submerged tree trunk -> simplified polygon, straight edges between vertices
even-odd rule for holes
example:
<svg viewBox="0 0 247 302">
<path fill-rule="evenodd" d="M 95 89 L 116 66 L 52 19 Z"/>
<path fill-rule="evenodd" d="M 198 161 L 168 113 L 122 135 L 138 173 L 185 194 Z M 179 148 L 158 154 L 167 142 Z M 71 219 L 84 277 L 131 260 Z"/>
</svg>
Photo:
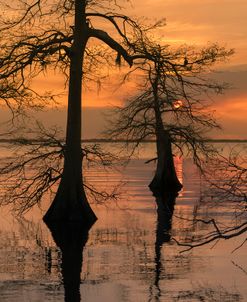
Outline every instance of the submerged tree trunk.
<svg viewBox="0 0 247 302">
<path fill-rule="evenodd" d="M 87 200 L 83 185 L 82 168 L 81 132 L 81 112 L 83 64 L 83 59 L 87 41 L 88 39 L 88 27 L 85 14 L 86 1 L 76 0 L 75 3 L 75 15 L 74 40 L 70 52 L 70 73 L 69 84 L 68 107 L 66 138 L 66 144 L 64 152 L 64 167 L 62 176 L 55 199 L 44 217 L 44 221 L 82 221 L 88 225 L 93 224 L 97 219 L 90 206 Z"/>
<path fill-rule="evenodd" d="M 153 191 L 154 195 L 164 192 L 177 192 L 181 190 L 182 186 L 177 176 L 173 158 L 171 145 L 171 141 L 168 133 L 163 129 L 159 134 L 157 138 L 156 144 L 157 148 L 157 162 L 156 171 L 153 179 L 149 186 L 152 191 Z"/>
<path fill-rule="evenodd" d="M 155 119 L 156 123 L 155 128 L 156 140 L 157 158 L 157 162 L 156 171 L 153 179 L 149 186 L 154 195 L 161 194 L 165 192 L 177 192 L 181 190 L 182 186 L 177 176 L 173 158 L 172 149 L 171 139 L 168 130 L 167 132 L 164 128 L 159 103 L 159 99 L 157 93 L 158 89 L 157 85 L 159 84 L 155 80 L 153 84 L 154 104 Z"/>
</svg>

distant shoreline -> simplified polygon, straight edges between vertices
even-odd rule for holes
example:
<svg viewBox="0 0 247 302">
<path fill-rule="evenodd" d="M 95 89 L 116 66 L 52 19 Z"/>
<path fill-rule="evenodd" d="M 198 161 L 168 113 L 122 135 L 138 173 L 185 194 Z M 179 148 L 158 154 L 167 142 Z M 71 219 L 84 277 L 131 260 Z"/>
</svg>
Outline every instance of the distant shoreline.
<svg viewBox="0 0 247 302">
<path fill-rule="evenodd" d="M 201 141 L 205 142 L 222 143 L 226 142 L 227 143 L 247 143 L 247 139 L 206 139 Z M 125 140 L 118 139 L 114 140 L 104 139 L 83 139 L 82 142 L 95 142 L 112 143 L 126 143 L 127 141 Z M 157 141 L 155 140 L 150 140 L 152 139 L 148 140 L 141 141 L 141 143 L 154 143 Z M 127 140 L 131 143 L 135 143 L 139 141 L 136 140 Z"/>
<path fill-rule="evenodd" d="M 6 139 L 2 138 L 1 140 L 0 138 L 0 143 L 18 144 L 29 145 L 27 144 L 48 143 L 52 143 L 52 140 L 29 139 L 25 138 Z M 108 139 L 103 139 L 91 138 L 89 139 L 82 139 L 81 142 L 84 143 L 127 143 L 127 141 L 122 139 L 114 139 L 116 140 Z M 247 139 L 204 139 L 206 140 L 202 140 L 202 142 L 221 143 L 247 143 Z M 145 140 L 140 143 L 154 143 L 157 141 L 153 139 L 149 139 L 151 140 Z M 136 143 L 139 141 L 135 140 L 128 140 L 128 143 Z M 64 143 L 64 140 L 60 142 Z"/>
</svg>

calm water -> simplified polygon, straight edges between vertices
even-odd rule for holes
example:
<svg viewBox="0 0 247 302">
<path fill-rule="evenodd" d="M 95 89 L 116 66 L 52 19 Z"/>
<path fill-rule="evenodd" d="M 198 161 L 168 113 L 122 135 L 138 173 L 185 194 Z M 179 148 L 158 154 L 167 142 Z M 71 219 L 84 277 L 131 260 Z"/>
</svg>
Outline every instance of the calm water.
<svg viewBox="0 0 247 302">
<path fill-rule="evenodd" d="M 135 159 L 123 170 L 108 172 L 94 168 L 86 172 L 86 178 L 99 188 L 111 188 L 121 179 L 125 184 L 122 189 L 122 196 L 117 202 L 113 201 L 103 205 L 92 204 L 98 220 L 87 235 L 82 233 L 79 237 L 75 235 L 64 237 L 70 244 L 69 248 L 65 247 L 61 239 L 53 235 L 42 221 L 42 211 L 35 209 L 23 219 L 18 220 L 12 217 L 7 209 L 1 209 L 0 238 L 0 302 L 57 301 L 64 301 L 64 282 L 68 288 L 77 283 L 80 288 L 81 301 L 92 302 L 196 301 L 247 301 L 247 262 L 246 257 L 247 245 L 231 253 L 244 237 L 225 242 L 220 242 L 212 248 L 212 245 L 195 249 L 190 252 L 180 253 L 182 249 L 173 241 L 169 241 L 170 235 L 183 242 L 189 234 L 207 232 L 206 228 L 195 227 L 186 219 L 215 217 L 225 224 L 231 223 L 235 209 L 229 202 L 218 206 L 205 206 L 200 203 L 204 185 L 190 159 L 177 159 L 176 164 L 180 180 L 183 182 L 184 188 L 177 199 L 171 226 L 165 225 L 166 236 L 160 237 L 160 227 L 157 222 L 156 204 L 154 198 L 147 188 L 153 174 L 154 166 L 144 164 L 145 159 Z M 77 301 L 75 297 L 67 301 Z M 53 236 L 60 247 L 60 249 L 54 241 Z M 81 280 L 77 279 L 80 273 Z"/>
</svg>

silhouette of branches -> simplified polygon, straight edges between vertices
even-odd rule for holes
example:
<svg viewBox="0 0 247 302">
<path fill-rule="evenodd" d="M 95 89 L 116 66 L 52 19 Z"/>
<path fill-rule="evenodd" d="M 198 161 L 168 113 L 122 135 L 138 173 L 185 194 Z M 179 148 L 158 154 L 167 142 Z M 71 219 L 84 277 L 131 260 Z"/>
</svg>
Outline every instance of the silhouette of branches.
<svg viewBox="0 0 247 302">
<path fill-rule="evenodd" d="M 8 17 L 4 14 L 0 19 L 0 29 L 1 35 L 0 42 L 1 46 L 0 51 L 0 66 L 1 70 L 0 81 L 0 97 L 11 110 L 14 117 L 25 112 L 25 108 L 33 108 L 40 109 L 56 99 L 57 94 L 50 92 L 38 92 L 32 88 L 33 79 L 44 73 L 52 69 L 56 71 L 61 72 L 65 75 L 65 84 L 69 77 L 70 60 L 73 55 L 74 28 L 71 24 L 74 13 L 74 1 L 67 0 L 53 1 L 38 1 L 16 0 L 11 4 L 0 1 L 0 5 L 13 17 Z M 135 21 L 129 17 L 112 11 L 111 1 L 101 1 L 100 4 L 95 1 L 86 1 L 87 10 L 85 16 L 88 26 L 84 33 L 86 39 L 95 38 L 103 43 L 110 51 L 103 46 L 91 43 L 86 47 L 84 64 L 83 68 L 84 82 L 88 80 L 99 83 L 103 76 L 102 68 L 98 68 L 103 64 L 109 67 L 115 62 L 120 65 L 122 60 L 132 66 L 135 49 L 131 37 L 142 34 L 141 26 Z M 109 23 L 111 28 L 109 33 L 101 29 L 97 28 L 98 24 L 97 20 L 103 20 Z M 116 61 L 113 58 L 113 52 L 115 53 Z M 117 5 L 116 0 L 112 2 Z M 111 13 L 105 11 L 110 9 Z M 114 30 L 117 35 L 114 35 Z"/>
<path fill-rule="evenodd" d="M 131 68 L 136 52 L 133 42 L 133 37 L 142 35 L 141 25 L 129 17 L 115 12 L 111 4 L 119 5 L 117 1 L 81 1 L 63 0 L 53 1 L 33 0 L 16 0 L 7 4 L 0 0 L 0 6 L 8 13 L 0 16 L 0 70 L 0 98 L 12 110 L 13 120 L 18 116 L 25 114 L 32 108 L 41 108 L 55 100 L 55 95 L 38 88 L 39 93 L 34 90 L 34 79 L 38 80 L 41 75 L 49 76 L 51 71 L 64 75 L 64 84 L 68 86 L 68 113 L 66 137 L 66 144 L 61 144 L 51 135 L 46 142 L 46 133 L 40 141 L 37 140 L 28 145 L 29 138 L 25 139 L 26 151 L 15 159 L 11 159 L 2 169 L 2 177 L 6 176 L 5 180 L 10 182 L 11 176 L 18 179 L 9 186 L 13 197 L 12 202 L 18 208 L 19 199 L 19 210 L 24 212 L 32 206 L 40 201 L 42 195 L 48 193 L 55 186 L 62 176 L 59 189 L 54 202 L 65 199 L 69 206 L 74 209 L 75 201 L 70 202 L 65 194 L 72 198 L 82 195 L 92 220 L 96 219 L 89 208 L 84 191 L 80 185 L 83 181 L 82 174 L 82 155 L 80 143 L 81 137 L 81 105 L 82 101 L 81 86 L 87 79 L 99 82 L 102 75 L 102 62 L 106 61 L 108 65 L 110 60 L 120 66 L 124 61 Z M 108 161 L 94 148 L 94 155 L 103 165 Z M 84 158 L 93 155 L 88 150 L 84 150 Z M 103 45 L 109 49 L 109 53 L 96 46 Z M 87 184 L 88 189 L 95 195 L 96 191 Z M 64 156 L 63 167 L 61 169 L 60 160 Z M 76 181 L 70 181 L 74 175 L 78 175 Z M 89 40 L 97 40 L 90 45 Z M 59 212 L 63 212 L 65 207 L 61 207 Z M 149 25 L 144 30 L 152 29 Z M 100 194 L 105 198 L 107 194 Z M 105 22 L 97 22 L 101 19 Z M 112 60 L 114 54 L 116 59 Z M 64 213 L 63 217 L 68 214 Z"/>
<path fill-rule="evenodd" d="M 155 99 L 158 99 L 158 109 L 160 113 L 165 131 L 169 133 L 175 152 L 181 155 L 191 154 L 198 166 L 202 166 L 200 155 L 207 157 L 215 153 L 215 151 L 211 144 L 207 143 L 205 139 L 207 134 L 211 129 L 221 128 L 209 107 L 212 102 L 212 95 L 221 93 L 229 86 L 225 83 L 219 83 L 209 78 L 210 71 L 215 63 L 226 60 L 234 52 L 218 45 L 213 44 L 199 50 L 189 46 L 184 46 L 174 49 L 167 45 L 160 45 L 156 42 L 150 41 L 147 36 L 143 34 L 135 44 L 138 54 L 133 56 L 137 60 L 134 60 L 134 69 L 130 71 L 125 76 L 124 80 L 129 79 L 137 73 L 140 79 L 137 83 L 137 88 L 133 96 L 128 99 L 123 106 L 115 108 L 109 119 L 111 127 L 105 133 L 112 139 L 117 136 L 120 139 L 124 139 L 128 142 L 136 141 L 132 148 L 137 148 L 142 141 L 156 138 L 157 124 L 155 113 L 157 106 Z M 156 87 L 154 91 L 154 83 Z"/>
<path fill-rule="evenodd" d="M 202 177 L 204 177 L 203 184 L 206 187 L 201 197 L 201 202 L 202 207 L 210 207 L 226 205 L 233 209 L 231 225 L 222 222 L 220 216 L 216 218 L 207 219 L 200 219 L 195 216 L 193 220 L 186 219 L 195 226 L 197 231 L 204 228 L 203 226 L 208 225 L 207 230 L 201 231 L 199 235 L 192 234 L 184 240 L 179 240 L 173 238 L 177 243 L 179 245 L 185 248 L 184 252 L 210 243 L 216 244 L 219 240 L 228 240 L 236 237 L 240 237 L 241 243 L 239 243 L 233 251 L 234 251 L 242 247 L 246 242 L 245 234 L 247 233 L 246 211 L 247 191 L 247 171 L 246 167 L 247 163 L 246 158 L 246 148 L 240 148 L 238 146 L 231 149 L 228 157 L 218 154 L 216 158 L 211 158 L 211 162 L 205 162 L 204 164 Z"/>
<path fill-rule="evenodd" d="M 1 160 L 0 175 L 0 180 L 4 185 L 1 189 L 1 205 L 11 204 L 14 211 L 20 216 L 28 211 L 35 205 L 40 206 L 42 198 L 53 198 L 58 184 L 61 179 L 63 167 L 63 162 L 65 147 L 65 143 L 57 139 L 58 131 L 54 129 L 47 131 L 42 125 L 38 124 L 38 131 L 32 131 L 28 130 L 29 137 L 16 137 L 11 139 L 11 143 L 8 142 L 7 147 L 12 149 L 12 155 Z M 82 148 L 84 162 L 88 165 L 98 165 L 107 169 L 112 168 L 113 162 L 118 158 L 111 153 L 103 150 L 99 145 L 95 144 L 96 145 L 84 146 Z M 102 203 L 110 199 L 117 199 L 119 195 L 120 184 L 112 188 L 108 191 L 104 190 L 100 190 L 89 182 L 85 180 L 84 187 L 95 203 Z M 36 138 L 30 138 L 31 135 Z"/>
<path fill-rule="evenodd" d="M 185 248 L 182 252 L 188 251 L 194 248 L 206 245 L 210 243 L 219 241 L 220 239 L 227 240 L 234 238 L 243 234 L 247 231 L 247 222 L 244 222 L 238 225 L 230 227 L 225 227 L 220 228 L 217 222 L 213 219 L 207 220 L 197 219 L 193 222 L 199 225 L 199 223 L 212 225 L 213 229 L 213 230 L 207 233 L 206 235 L 198 236 L 195 238 L 191 239 L 187 239 L 188 242 L 183 242 L 179 241 L 175 238 L 172 239 L 179 245 Z M 241 247 L 246 241 L 246 239 L 243 240 L 243 241 L 235 250 Z"/>
<path fill-rule="evenodd" d="M 220 200 L 229 200 L 233 201 L 246 203 L 247 199 L 247 162 L 246 147 L 242 147 L 237 145 L 231 149 L 227 157 L 220 154 L 216 157 L 209 159 L 209 161 L 204 163 L 205 168 L 204 176 L 210 185 L 209 191 L 204 192 L 206 196 L 210 194 L 217 197 L 219 201 Z"/>
</svg>

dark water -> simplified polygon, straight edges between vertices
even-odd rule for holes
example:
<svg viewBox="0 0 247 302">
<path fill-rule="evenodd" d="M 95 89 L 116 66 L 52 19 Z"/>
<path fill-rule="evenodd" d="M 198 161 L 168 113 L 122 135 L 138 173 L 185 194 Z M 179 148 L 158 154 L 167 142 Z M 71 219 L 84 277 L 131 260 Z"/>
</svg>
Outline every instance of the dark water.
<svg viewBox="0 0 247 302">
<path fill-rule="evenodd" d="M 171 237 L 184 241 L 189 234 L 207 232 L 206 228 L 196 228 L 186 218 L 192 219 L 196 216 L 200 218 L 219 217 L 221 222 L 225 224 L 232 222 L 234 210 L 230 203 L 213 207 L 204 206 L 200 204 L 203 188 L 203 183 L 191 161 L 178 159 L 176 163 L 180 180 L 183 182 L 184 187 L 176 201 L 172 223 L 168 218 L 165 225 L 157 222 L 157 212 L 155 199 L 146 187 L 152 176 L 154 165 L 143 165 L 144 159 L 137 159 L 132 161 L 126 169 L 112 172 L 94 169 L 87 172 L 86 178 L 101 188 L 112 188 L 120 179 L 126 183 L 122 190 L 121 199 L 102 205 L 92 204 L 99 219 L 87 234 L 81 230 L 72 229 L 52 230 L 53 236 L 45 224 L 41 221 L 42 211 L 35 209 L 23 219 L 14 219 L 7 209 L 1 209 L 0 238 L 0 301 L 7 302 L 18 301 L 22 302 L 33 301 L 64 301 L 64 282 L 66 286 L 67 301 L 107 302 L 191 301 L 247 301 L 247 262 L 246 257 L 247 245 L 231 253 L 244 237 L 224 242 L 220 242 L 215 246 L 210 245 L 195 249 L 190 252 L 181 253 L 182 248 L 178 247 Z"/>
</svg>

